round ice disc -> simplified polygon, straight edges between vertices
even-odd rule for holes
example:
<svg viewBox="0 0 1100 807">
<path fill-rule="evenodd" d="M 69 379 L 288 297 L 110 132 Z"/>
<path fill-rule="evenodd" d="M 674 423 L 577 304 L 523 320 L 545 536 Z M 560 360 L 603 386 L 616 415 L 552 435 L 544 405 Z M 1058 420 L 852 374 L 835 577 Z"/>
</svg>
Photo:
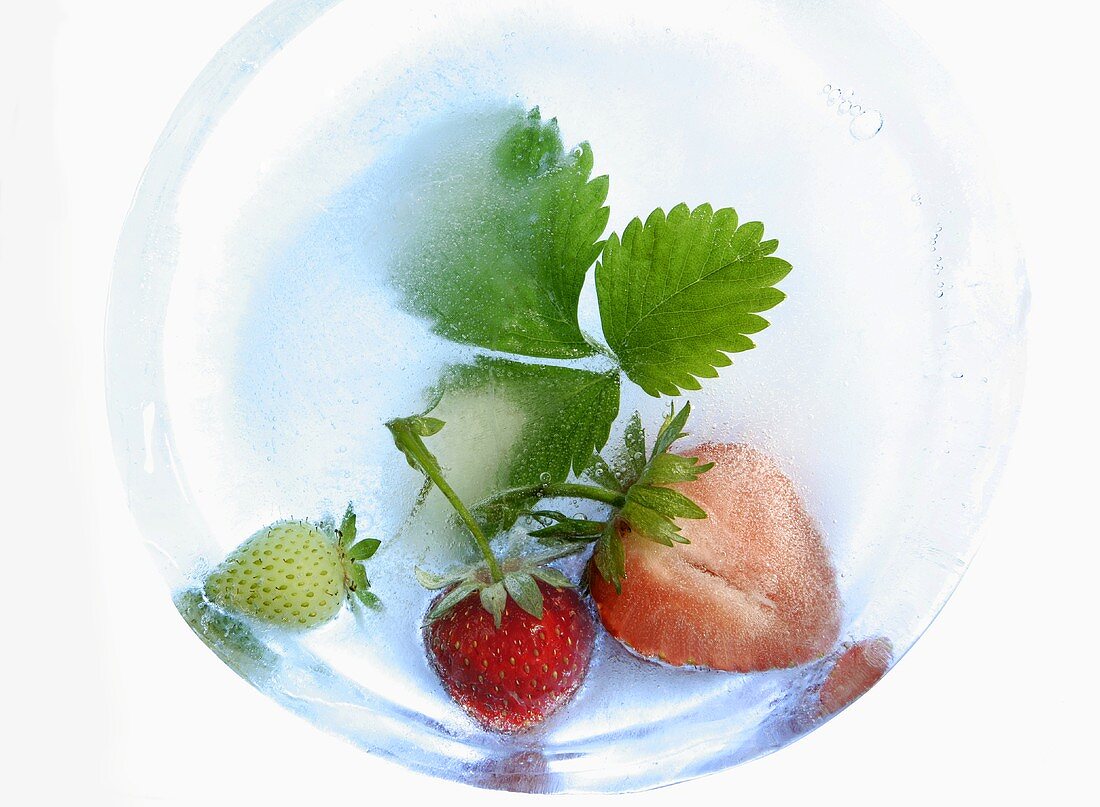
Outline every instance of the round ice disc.
<svg viewBox="0 0 1100 807">
<path fill-rule="evenodd" d="M 479 1 L 477 3 L 279 0 L 224 46 L 181 101 L 151 159 L 119 242 L 107 327 L 108 391 L 115 449 L 136 518 L 186 619 L 223 659 L 271 698 L 323 728 L 416 770 L 480 786 L 535 791 L 617 792 L 663 785 L 731 766 L 783 746 L 828 718 L 872 684 L 927 628 L 965 570 L 1014 426 L 1022 377 L 1026 281 L 1006 211 L 982 160 L 983 150 L 945 74 L 914 35 L 875 3 Z M 745 673 L 674 667 L 638 658 L 598 625 L 593 661 L 575 698 L 534 731 L 510 735 L 483 730 L 446 695 L 424 654 L 422 623 L 433 594 L 416 583 L 414 566 L 440 571 L 470 558 L 470 545 L 443 498 L 395 447 L 386 422 L 433 409 L 448 425 L 430 438 L 456 488 L 475 496 L 491 489 L 521 447 L 536 439 L 531 422 L 598 375 L 609 391 L 568 416 L 603 421 L 613 449 L 636 411 L 651 440 L 670 404 L 693 403 L 686 445 L 745 442 L 769 456 L 792 482 L 824 543 L 839 595 L 839 633 L 824 654 L 795 666 Z M 608 176 L 606 238 L 659 209 L 734 208 L 741 223 L 759 221 L 791 270 L 754 346 L 676 396 L 649 394 L 634 371 L 620 373 L 591 267 L 584 273 L 574 324 L 595 348 L 544 349 L 504 338 L 492 314 L 514 290 L 456 300 L 464 278 L 512 247 L 512 230 L 489 232 L 474 220 L 525 198 L 496 195 L 490 179 L 501 138 L 535 109 L 563 143 L 562 160 L 592 156 L 591 177 Z M 203 581 L 228 553 L 266 525 L 288 518 L 337 523 L 352 501 L 359 535 L 382 541 L 365 566 L 378 607 L 350 604 L 314 631 L 289 631 L 220 609 L 202 596 Z M 426 296 L 418 278 L 447 265 L 455 283 Z M 601 517 L 600 505 L 571 503 L 567 516 Z M 533 372 L 540 400 L 515 390 Z M 521 308 L 514 328 L 536 327 Z M 582 561 L 562 566 L 576 579 Z"/>
</svg>

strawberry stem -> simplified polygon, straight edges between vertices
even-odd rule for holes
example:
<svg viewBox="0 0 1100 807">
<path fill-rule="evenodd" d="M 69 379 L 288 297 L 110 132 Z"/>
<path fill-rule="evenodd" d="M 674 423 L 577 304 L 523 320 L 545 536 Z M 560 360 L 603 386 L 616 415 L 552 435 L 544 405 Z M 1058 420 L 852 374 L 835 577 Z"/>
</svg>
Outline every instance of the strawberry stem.
<svg viewBox="0 0 1100 807">
<path fill-rule="evenodd" d="M 626 504 L 626 495 L 608 489 L 595 486 L 577 483 L 559 483 L 544 486 L 544 498 L 584 498 L 611 505 L 616 508 L 620 508 Z"/>
<path fill-rule="evenodd" d="M 504 580 L 500 565 L 492 550 L 489 541 L 474 517 L 447 481 L 437 460 L 424 443 L 422 437 L 435 433 L 443 425 L 441 421 L 419 417 L 396 419 L 387 424 L 399 449 L 403 452 L 411 465 L 419 470 L 436 485 L 452 506 L 473 537 L 476 545 L 486 562 L 492 581 L 499 582 Z"/>
<path fill-rule="evenodd" d="M 561 498 L 586 499 L 609 505 L 619 510 L 627 503 L 626 495 L 609 489 L 578 483 L 561 482 L 563 483 L 544 483 L 507 489 L 482 500 L 475 505 L 474 510 L 490 507 L 499 501 L 515 500 L 529 497 L 538 499 Z"/>
<path fill-rule="evenodd" d="M 503 579 L 503 575 L 499 563 L 492 551 L 488 540 L 472 515 L 458 496 L 445 480 L 441 474 L 433 476 L 429 474 L 439 489 L 448 500 L 470 532 L 473 536 L 477 545 L 487 564 L 492 580 L 497 583 Z"/>
</svg>

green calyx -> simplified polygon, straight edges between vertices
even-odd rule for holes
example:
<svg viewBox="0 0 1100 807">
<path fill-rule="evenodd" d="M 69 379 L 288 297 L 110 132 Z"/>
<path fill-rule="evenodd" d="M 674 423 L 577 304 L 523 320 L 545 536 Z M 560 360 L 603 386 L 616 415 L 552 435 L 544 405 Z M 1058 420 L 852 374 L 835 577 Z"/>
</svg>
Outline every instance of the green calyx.
<svg viewBox="0 0 1100 807">
<path fill-rule="evenodd" d="M 678 412 L 673 405 L 659 429 L 648 457 L 645 450 L 645 433 L 636 412 L 625 431 L 623 448 L 614 461 L 615 470 L 605 463 L 599 473 L 611 473 L 625 484 L 625 502 L 614 519 L 610 519 L 597 538 L 593 558 L 598 572 L 621 593 L 622 580 L 626 578 L 625 553 L 618 527 L 619 522 L 629 526 L 631 534 L 671 547 L 677 543 L 689 543 L 676 522 L 678 518 L 702 519 L 707 517 L 707 513 L 688 497 L 667 485 L 693 481 L 713 467 L 713 463 L 699 464 L 698 459 L 669 453 L 676 442 L 688 434 L 684 431 L 690 412 L 690 403 L 686 403 Z"/>
<path fill-rule="evenodd" d="M 381 544 L 379 540 L 371 538 L 357 540 L 356 514 L 350 502 L 340 525 L 335 532 L 336 543 L 345 573 L 345 587 L 349 595 L 353 596 L 365 606 L 376 607 L 380 605 L 380 600 L 370 589 L 370 582 L 362 563 L 374 556 Z"/>
<path fill-rule="evenodd" d="M 493 617 L 495 626 L 499 628 L 509 597 L 520 608 L 537 619 L 543 619 L 543 596 L 538 584 L 538 580 L 557 589 L 576 587 L 574 583 L 559 570 L 546 564 L 580 551 L 582 546 L 560 547 L 525 556 L 508 557 L 500 564 L 501 578 L 494 581 L 484 563 L 471 568 L 457 569 L 438 575 L 417 567 L 414 571 L 419 583 L 428 590 L 447 590 L 436 602 L 427 614 L 428 621 L 439 619 L 472 594 L 477 593 L 483 608 Z"/>
</svg>

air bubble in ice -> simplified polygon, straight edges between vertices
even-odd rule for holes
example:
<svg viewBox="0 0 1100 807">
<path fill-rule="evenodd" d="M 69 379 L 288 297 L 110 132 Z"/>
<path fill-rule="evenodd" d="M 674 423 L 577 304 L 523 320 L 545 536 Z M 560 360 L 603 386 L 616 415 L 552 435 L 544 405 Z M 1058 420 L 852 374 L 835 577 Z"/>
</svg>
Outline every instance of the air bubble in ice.
<svg viewBox="0 0 1100 807">
<path fill-rule="evenodd" d="M 539 477 L 540 481 L 544 484 L 548 484 L 551 480 L 551 474 L 548 472 L 542 472 Z"/>
<path fill-rule="evenodd" d="M 881 113 L 873 109 L 868 109 L 863 111 L 857 116 L 853 118 L 849 126 L 850 133 L 856 140 L 863 141 L 871 139 L 880 132 L 884 124 L 884 119 Z"/>
</svg>

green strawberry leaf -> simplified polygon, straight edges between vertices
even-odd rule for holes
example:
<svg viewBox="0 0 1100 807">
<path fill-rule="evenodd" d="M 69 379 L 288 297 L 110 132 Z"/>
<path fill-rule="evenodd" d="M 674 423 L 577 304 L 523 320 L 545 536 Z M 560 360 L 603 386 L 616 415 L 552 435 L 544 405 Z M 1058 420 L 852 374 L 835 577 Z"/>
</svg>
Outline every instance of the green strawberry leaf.
<svg viewBox="0 0 1100 807">
<path fill-rule="evenodd" d="M 627 376 L 653 397 L 700 389 L 699 378 L 717 377 L 717 368 L 730 365 L 729 354 L 750 349 L 755 345 L 748 335 L 762 331 L 769 323 L 758 314 L 779 304 L 786 295 L 773 287 L 791 271 L 790 263 L 771 255 L 779 244 L 775 241 L 762 241 L 763 227 L 758 221 L 741 225 L 733 208 L 714 210 L 705 204 L 691 211 L 682 203 L 666 214 L 657 208 L 644 223 L 636 217 L 619 237 L 611 234 L 596 269 L 596 287 L 604 335 Z"/>
<path fill-rule="evenodd" d="M 441 133 L 411 176 L 395 184 L 401 189 L 395 202 L 394 220 L 423 223 L 406 242 L 398 244 L 392 279 L 407 309 L 430 320 L 434 332 L 453 341 L 526 356 L 568 358 L 591 355 L 597 352 L 578 327 L 577 305 L 584 278 L 603 248 L 601 237 L 608 221 L 607 176 L 590 179 L 594 157 L 587 143 L 566 153 L 555 120 L 542 121 L 537 107 L 525 115 L 515 109 L 469 121 L 470 125 Z"/>
<path fill-rule="evenodd" d="M 531 574 L 521 571 L 508 573 L 504 578 L 503 584 L 509 596 L 525 611 L 537 619 L 542 619 L 543 613 L 543 596 L 537 584 Z"/>
<path fill-rule="evenodd" d="M 453 367 L 441 382 L 442 393 L 437 409 L 446 412 L 453 397 L 492 401 L 496 408 L 506 407 L 511 414 L 494 417 L 467 411 L 468 419 L 445 438 L 463 441 L 461 450 L 474 457 L 484 452 L 482 441 L 497 444 L 506 436 L 504 419 L 515 424 L 510 441 L 488 487 L 499 490 L 545 482 L 558 482 L 567 478 L 571 470 L 579 473 L 587 467 L 593 454 L 606 444 L 619 406 L 619 371 L 601 373 L 564 367 L 529 364 L 497 358 L 481 357 L 471 364 Z M 493 520 L 506 525 L 514 522 L 513 511 L 499 513 Z M 520 508 L 531 506 L 529 498 L 508 503 Z M 439 457 L 450 451 L 450 446 L 437 448 Z"/>
</svg>

